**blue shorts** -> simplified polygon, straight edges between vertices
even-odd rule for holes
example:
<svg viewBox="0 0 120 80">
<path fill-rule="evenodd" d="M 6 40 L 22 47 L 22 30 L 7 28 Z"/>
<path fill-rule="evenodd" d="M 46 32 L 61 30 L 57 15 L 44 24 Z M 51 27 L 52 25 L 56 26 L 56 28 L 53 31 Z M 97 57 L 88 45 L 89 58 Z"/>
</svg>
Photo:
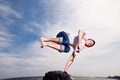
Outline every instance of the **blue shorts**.
<svg viewBox="0 0 120 80">
<path fill-rule="evenodd" d="M 69 52 L 70 50 L 70 46 L 69 45 L 70 43 L 69 38 L 66 32 L 62 31 L 58 33 L 56 37 L 59 38 L 60 42 L 60 52 Z"/>
</svg>

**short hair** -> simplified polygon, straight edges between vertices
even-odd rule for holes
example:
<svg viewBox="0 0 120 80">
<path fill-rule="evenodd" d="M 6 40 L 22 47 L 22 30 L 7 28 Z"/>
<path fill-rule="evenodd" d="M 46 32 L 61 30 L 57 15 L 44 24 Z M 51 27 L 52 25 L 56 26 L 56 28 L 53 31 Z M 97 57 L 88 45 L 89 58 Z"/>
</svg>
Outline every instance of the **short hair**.
<svg viewBox="0 0 120 80">
<path fill-rule="evenodd" d="M 95 44 L 95 40 L 89 38 L 88 40 L 92 40 L 93 41 L 93 45 L 89 46 L 90 47 L 94 46 Z"/>
</svg>

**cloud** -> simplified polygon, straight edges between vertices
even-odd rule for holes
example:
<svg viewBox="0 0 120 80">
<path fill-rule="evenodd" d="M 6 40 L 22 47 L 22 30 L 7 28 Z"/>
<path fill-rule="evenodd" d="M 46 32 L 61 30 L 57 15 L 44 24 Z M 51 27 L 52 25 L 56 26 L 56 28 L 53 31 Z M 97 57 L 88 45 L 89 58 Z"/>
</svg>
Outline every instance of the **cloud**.
<svg viewBox="0 0 120 80">
<path fill-rule="evenodd" d="M 22 17 L 22 15 L 18 13 L 18 12 L 13 9 L 9 3 L 9 2 L 1 0 L 0 3 L 0 19 L 1 17 L 0 22 L 0 50 L 2 50 L 6 48 L 11 47 L 13 42 L 14 42 L 15 35 L 10 32 L 9 30 L 10 26 L 16 21 L 11 17 L 14 17 L 18 19 L 21 19 Z"/>
<path fill-rule="evenodd" d="M 54 14 L 55 12 L 58 14 L 51 15 L 57 20 L 53 23 L 49 23 L 51 22 L 47 21 L 47 30 L 44 32 L 43 33 L 45 37 L 55 37 L 55 36 L 59 31 L 64 30 L 73 34 L 77 33 L 78 29 L 81 28 L 85 30 L 87 34 L 86 38 L 87 37 L 91 37 L 96 40 L 96 44 L 92 49 L 88 49 L 82 52 L 84 54 L 89 56 L 87 57 L 95 56 L 96 58 L 90 58 L 90 60 L 94 61 L 96 61 L 92 64 L 97 66 L 94 67 L 98 67 L 98 68 L 93 71 L 96 71 L 92 74 L 92 70 L 91 72 L 91 75 L 95 75 L 97 74 L 103 76 L 103 75 L 114 74 L 119 73 L 117 67 L 116 71 L 113 71 L 115 66 L 120 66 L 120 65 L 118 65 L 112 61 L 112 56 L 119 56 L 119 54 L 114 55 L 118 49 L 115 43 L 114 42 L 120 43 L 118 41 L 120 40 L 119 35 L 120 35 L 119 28 L 120 14 L 119 16 L 120 10 L 119 11 L 120 6 L 119 5 L 120 1 L 115 1 L 103 0 L 99 1 L 93 0 L 92 1 L 86 0 L 87 1 L 79 0 L 71 1 L 65 0 L 61 0 L 59 4 L 56 2 L 55 1 L 51 2 L 51 4 L 54 3 L 56 4 L 52 6 L 56 8 L 54 8 Z M 103 65 L 106 66 L 104 69 L 104 67 L 100 70 L 107 69 L 103 72 L 108 72 L 108 74 L 104 74 L 98 69 L 99 67 L 100 69 L 100 65 L 97 65 L 101 59 L 102 59 L 101 64 L 103 61 Z M 73 72 L 77 74 L 80 74 L 76 72 L 74 72 L 79 70 L 79 67 L 75 67 L 80 65 L 82 66 L 81 64 L 77 65 L 75 63 L 75 66 L 71 69 L 74 69 L 70 72 Z M 86 58 L 86 57 L 81 56 L 83 57 L 79 57 L 84 59 L 83 63 L 86 62 L 84 63 L 91 65 L 85 61 L 86 59 L 88 62 L 89 58 L 87 60 Z M 109 68 L 109 71 L 107 68 L 107 65 L 112 66 L 112 63 L 114 66 Z M 103 56 L 109 57 L 107 61 L 106 62 L 106 58 Z M 89 68 L 84 65 L 83 66 L 85 68 Z M 81 74 L 83 73 L 84 75 L 84 70 Z M 117 63 L 119 62 L 116 59 Z M 110 65 L 109 62 L 109 61 L 111 61 Z M 111 56 L 106 56 L 109 55 Z M 97 57 L 98 59 L 96 59 Z M 98 60 L 99 58 L 100 60 Z M 48 2 L 49 4 L 49 1 Z"/>
<path fill-rule="evenodd" d="M 40 46 L 39 42 L 37 41 L 35 41 L 28 45 L 25 49 L 21 51 L 22 50 L 17 50 L 17 55 L 14 51 L 10 53 L 0 53 L 0 63 L 1 61 L 0 68 L 1 78 L 16 77 L 14 76 L 18 77 L 31 76 L 29 75 L 34 76 L 41 76 L 39 75 L 43 76 L 47 71 L 52 70 L 63 70 L 64 66 L 62 66 L 66 63 L 65 61 L 68 59 L 65 57 L 70 55 L 68 54 L 62 54 L 61 52 L 61 55 L 58 51 L 48 48 L 41 49 Z M 60 60 L 64 60 L 64 62 L 60 62 L 62 61 Z M 57 64 L 59 63 L 59 65 L 55 65 Z"/>
<path fill-rule="evenodd" d="M 73 1 L 61 0 L 60 3 L 57 2 L 53 0 L 53 1 L 50 2 L 52 4 L 47 4 L 49 5 L 54 4 L 56 5 L 53 5 L 54 12 L 53 13 L 55 12 L 57 13 L 51 16 L 55 16 L 56 22 L 52 23 L 49 23 L 49 21 L 47 21 L 47 28 L 48 28 L 45 33 L 45 36 L 49 36 L 52 35 L 51 37 L 59 31 L 64 30 L 70 32 L 72 34 L 78 30 L 80 28 L 84 29 L 86 32 L 88 37 L 92 37 L 95 38 L 96 42 L 101 44 L 101 39 L 103 43 L 102 44 L 110 43 L 116 39 L 117 39 L 117 35 L 118 37 L 120 33 L 119 30 L 119 23 L 120 19 L 119 12 L 120 14 L 119 7 L 119 1 L 113 1 L 103 0 L 99 1 L 91 0 L 93 1 L 85 0 L 87 1 L 79 0 L 81 1 L 77 0 Z M 46 3 L 50 3 L 49 2 L 50 1 L 46 2 Z M 52 12 L 50 13 L 51 15 L 52 13 Z M 103 35 L 104 33 L 104 37 Z"/>
<path fill-rule="evenodd" d="M 14 40 L 13 38 L 15 38 L 15 35 L 14 35 L 8 32 L 10 31 L 6 30 L 6 28 L 1 25 L 0 26 L 1 26 L 0 29 L 0 50 L 2 50 L 2 49 L 11 47 Z"/>
<path fill-rule="evenodd" d="M 76 34 L 77 34 L 78 29 L 81 28 L 85 30 L 87 34 L 86 38 L 87 37 L 91 37 L 96 40 L 96 45 L 92 48 L 83 50 L 76 58 L 73 65 L 71 66 L 70 71 L 73 75 L 94 76 L 107 76 L 112 74 L 115 75 L 119 74 L 119 68 L 120 66 L 118 60 L 119 62 L 119 44 L 118 44 L 120 40 L 119 35 L 120 35 L 119 28 L 120 19 L 119 12 L 120 14 L 119 7 L 119 1 L 99 0 L 101 1 L 91 0 L 92 1 L 86 0 L 73 0 L 75 1 L 69 0 L 63 0 L 59 1 L 51 0 L 53 1 L 46 0 L 42 1 L 44 2 L 48 12 L 44 14 L 47 16 L 46 21 L 43 23 L 39 23 L 39 21 L 30 21 L 24 25 L 25 29 L 25 31 L 48 38 L 55 37 L 58 32 L 62 30 L 69 32 L 70 32 L 71 35 Z M 58 69 L 59 70 L 63 70 L 65 65 L 68 58 L 71 54 L 71 52 L 67 54 L 63 53 L 60 53 L 57 51 L 46 47 L 42 49 L 40 48 L 40 44 L 37 39 L 36 41 L 30 43 L 25 48 L 23 44 L 24 49 L 18 49 L 16 52 L 18 57 L 8 55 L 8 54 L 3 53 L 0 61 L 4 62 L 8 61 L 7 63 L 3 63 L 1 69 L 1 73 L 5 71 L 8 73 L 15 72 L 17 77 L 18 76 L 25 76 L 25 72 L 27 76 L 28 75 L 36 75 L 40 74 L 43 75 L 46 71 Z M 9 45 L 11 45 L 14 40 L 13 39 L 14 35 L 9 33 L 6 28 L 2 27 L 0 32 L 2 36 L 1 35 L 0 39 L 5 42 L 4 44 L 6 48 L 8 45 L 9 44 L 5 45 L 6 42 L 10 43 Z M 3 11 L 7 13 L 5 15 L 1 12 L 4 16 L 14 15 L 18 18 L 20 18 L 8 4 L 7 9 L 0 8 Z M 9 9 L 11 13 L 6 12 Z M 16 75 L 12 74 L 8 76 L 11 76 Z M 13 66 L 8 66 L 10 65 L 15 65 Z M 15 55 L 14 51 L 13 52 Z M 23 68 L 20 67 L 22 66 Z"/>
<path fill-rule="evenodd" d="M 27 54 L 24 54 L 24 58 L 25 57 L 29 58 L 25 60 L 25 62 L 34 66 L 36 65 L 37 66 L 41 65 L 48 66 L 53 66 L 51 65 L 53 62 L 57 64 L 58 62 L 62 64 L 64 63 L 61 63 L 61 59 L 64 60 L 66 55 L 67 57 L 69 54 L 68 55 L 66 54 L 67 55 L 57 52 L 59 51 L 54 50 L 50 48 L 44 47 L 46 48 L 40 48 L 40 43 L 38 41 L 34 41 L 36 42 L 33 42 L 27 46 L 27 47 L 23 52 Z M 61 58 L 65 57 L 64 58 L 64 59 Z M 57 57 L 58 60 L 56 60 Z M 60 56 L 62 57 L 59 57 Z"/>
<path fill-rule="evenodd" d="M 0 62 L 1 64 L 0 65 L 4 66 L 2 65 L 8 65 L 6 66 L 12 65 L 18 62 L 18 59 L 8 54 L 4 53 L 0 53 Z"/>
<path fill-rule="evenodd" d="M 28 23 L 24 25 L 25 31 L 32 33 L 36 35 L 40 35 L 38 34 L 40 33 L 42 28 L 41 24 L 35 21 L 30 21 L 32 22 L 28 22 Z"/>
<path fill-rule="evenodd" d="M 17 18 L 22 18 L 22 16 L 16 11 L 10 7 L 9 3 L 5 3 L 4 1 L 0 1 L 1 2 L 0 5 L 0 16 L 6 19 L 12 15 L 16 17 Z"/>
</svg>

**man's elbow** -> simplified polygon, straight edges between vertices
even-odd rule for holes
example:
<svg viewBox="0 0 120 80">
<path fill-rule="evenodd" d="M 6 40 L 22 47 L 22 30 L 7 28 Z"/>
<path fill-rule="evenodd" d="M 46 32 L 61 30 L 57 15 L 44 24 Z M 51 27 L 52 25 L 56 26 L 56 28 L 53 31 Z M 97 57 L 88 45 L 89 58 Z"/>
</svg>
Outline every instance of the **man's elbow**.
<svg viewBox="0 0 120 80">
<path fill-rule="evenodd" d="M 86 33 L 84 30 L 80 29 L 79 29 L 78 33 L 80 34 L 81 33 L 85 35 Z"/>
<path fill-rule="evenodd" d="M 68 60 L 71 62 L 72 62 L 75 60 L 73 59 Z"/>
</svg>

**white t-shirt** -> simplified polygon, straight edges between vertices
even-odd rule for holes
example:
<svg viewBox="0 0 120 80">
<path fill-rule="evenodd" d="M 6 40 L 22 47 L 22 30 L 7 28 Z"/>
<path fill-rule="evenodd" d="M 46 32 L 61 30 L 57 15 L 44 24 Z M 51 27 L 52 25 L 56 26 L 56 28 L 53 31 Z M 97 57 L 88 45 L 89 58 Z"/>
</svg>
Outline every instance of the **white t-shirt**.
<svg viewBox="0 0 120 80">
<path fill-rule="evenodd" d="M 73 44 L 76 39 L 76 42 L 78 42 L 78 38 L 77 40 L 78 36 L 79 35 L 75 36 L 77 35 L 69 35 L 70 43 L 71 44 Z M 81 50 L 85 48 L 85 39 L 82 39 L 81 43 L 80 41 L 80 48 Z"/>
</svg>

